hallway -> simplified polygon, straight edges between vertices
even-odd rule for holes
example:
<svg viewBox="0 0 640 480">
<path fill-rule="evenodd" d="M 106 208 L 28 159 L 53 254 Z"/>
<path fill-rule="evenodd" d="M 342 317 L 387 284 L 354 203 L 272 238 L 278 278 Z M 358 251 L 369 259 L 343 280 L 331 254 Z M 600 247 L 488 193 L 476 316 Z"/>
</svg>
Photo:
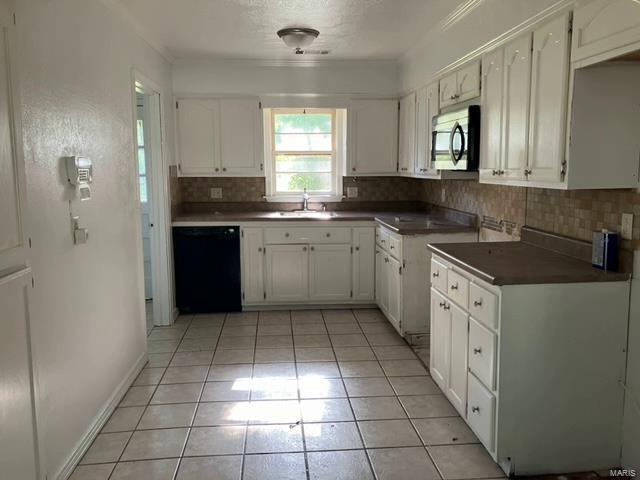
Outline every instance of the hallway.
<svg viewBox="0 0 640 480">
<path fill-rule="evenodd" d="M 173 327 L 153 329 L 149 337 L 149 362 L 83 459 L 70 480 L 264 480 L 339 479 L 344 480 L 467 479 L 504 477 L 498 468 L 430 378 L 426 368 L 376 309 L 349 310 L 248 312 L 180 317 Z"/>
</svg>

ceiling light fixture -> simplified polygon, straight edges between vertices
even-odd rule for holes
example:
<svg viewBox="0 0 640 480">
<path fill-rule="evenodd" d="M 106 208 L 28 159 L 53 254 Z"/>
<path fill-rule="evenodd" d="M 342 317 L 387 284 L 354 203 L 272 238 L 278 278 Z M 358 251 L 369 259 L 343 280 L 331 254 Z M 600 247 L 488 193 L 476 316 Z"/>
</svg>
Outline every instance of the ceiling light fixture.
<svg viewBox="0 0 640 480">
<path fill-rule="evenodd" d="M 301 51 L 306 47 L 310 46 L 319 35 L 319 31 L 311 28 L 293 27 L 291 28 L 286 28 L 282 29 L 277 32 L 278 37 L 282 39 L 287 46 L 295 49 L 296 53 Z"/>
</svg>

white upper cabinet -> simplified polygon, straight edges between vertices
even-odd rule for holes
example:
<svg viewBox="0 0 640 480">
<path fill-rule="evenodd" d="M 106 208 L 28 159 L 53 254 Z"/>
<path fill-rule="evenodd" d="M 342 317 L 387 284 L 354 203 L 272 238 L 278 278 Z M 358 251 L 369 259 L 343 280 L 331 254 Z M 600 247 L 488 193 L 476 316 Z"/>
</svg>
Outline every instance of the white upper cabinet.
<svg viewBox="0 0 640 480">
<path fill-rule="evenodd" d="M 223 174 L 238 176 L 259 176 L 263 170 L 263 163 L 262 158 L 264 149 L 262 143 L 263 138 L 261 109 L 259 107 L 259 102 L 254 99 L 222 99 L 220 103 L 221 133 L 221 167 Z"/>
<path fill-rule="evenodd" d="M 571 56 L 572 62 L 582 60 L 602 54 L 612 53 L 619 55 L 640 48 L 640 3 L 636 0 L 593 0 L 587 3 L 583 1 L 575 10 L 574 15 L 572 50 Z"/>
<path fill-rule="evenodd" d="M 415 171 L 416 157 L 416 94 L 412 93 L 400 99 L 399 139 L 398 168 L 399 173 L 404 174 L 411 174 Z"/>
<path fill-rule="evenodd" d="M 504 49 L 503 75 L 503 95 L 501 165 L 500 170 L 501 176 L 510 180 L 523 180 L 527 161 L 527 155 L 531 69 L 531 34 L 526 34 L 507 45 Z"/>
<path fill-rule="evenodd" d="M 437 177 L 438 171 L 431 167 L 432 127 L 432 120 L 439 112 L 439 86 L 437 81 L 420 89 L 417 94 L 416 109 L 416 121 L 417 125 L 416 134 L 416 164 L 415 173 L 420 176 L 429 177 Z"/>
<path fill-rule="evenodd" d="M 445 77 L 440 80 L 440 107 L 444 107 L 475 98 L 480 95 L 480 62 L 476 61 Z"/>
<path fill-rule="evenodd" d="M 494 178 L 500 175 L 501 163 L 502 133 L 503 74 L 503 49 L 483 55 L 482 64 L 482 109 L 480 151 L 480 176 L 481 180 Z"/>
<path fill-rule="evenodd" d="M 219 102 L 215 100 L 185 99 L 178 102 L 177 126 L 178 136 L 177 142 L 178 146 L 178 164 L 179 174 L 185 176 L 199 176 L 212 175 L 220 171 L 220 150 L 219 146 L 220 124 L 220 110 Z"/>
<path fill-rule="evenodd" d="M 180 176 L 261 176 L 263 168 L 262 160 L 263 140 L 262 124 L 258 99 L 181 99 L 177 101 L 178 164 Z"/>
<path fill-rule="evenodd" d="M 351 101 L 348 111 L 348 130 L 347 134 L 348 152 L 347 170 L 348 174 L 361 176 L 372 175 L 388 175 L 397 173 L 398 153 L 398 100 L 384 99 Z"/>
<path fill-rule="evenodd" d="M 539 28 L 533 32 L 532 72 L 529 120 L 529 141 L 528 164 L 525 173 L 529 181 L 537 183 L 562 183 L 566 172 L 565 151 L 565 131 L 568 97 L 569 41 L 569 27 L 570 13 L 565 13 Z"/>
</svg>

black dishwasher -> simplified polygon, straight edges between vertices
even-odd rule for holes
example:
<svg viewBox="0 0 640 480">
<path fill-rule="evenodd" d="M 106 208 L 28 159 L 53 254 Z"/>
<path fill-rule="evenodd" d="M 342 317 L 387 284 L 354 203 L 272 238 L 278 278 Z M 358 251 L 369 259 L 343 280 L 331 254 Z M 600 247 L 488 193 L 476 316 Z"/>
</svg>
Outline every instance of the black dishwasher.
<svg viewBox="0 0 640 480">
<path fill-rule="evenodd" d="M 225 226 L 221 227 L 174 227 L 173 231 L 176 302 L 180 313 L 201 313 L 241 311 L 241 303 L 240 231 L 238 226 Z"/>
</svg>

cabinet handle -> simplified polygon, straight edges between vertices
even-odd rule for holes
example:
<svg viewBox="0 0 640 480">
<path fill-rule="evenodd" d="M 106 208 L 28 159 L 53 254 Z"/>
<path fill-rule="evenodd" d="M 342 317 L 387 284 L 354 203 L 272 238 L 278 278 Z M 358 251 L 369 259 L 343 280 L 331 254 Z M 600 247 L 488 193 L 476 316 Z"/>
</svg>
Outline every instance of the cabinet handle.
<svg viewBox="0 0 640 480">
<path fill-rule="evenodd" d="M 389 261 L 388 257 L 385 257 L 385 263 L 388 263 Z"/>
<path fill-rule="evenodd" d="M 444 307 L 446 306 L 446 302 L 440 302 L 439 305 L 440 307 Z"/>
<path fill-rule="evenodd" d="M 290 235 L 288 232 L 285 232 L 285 236 L 287 239 Z"/>
<path fill-rule="evenodd" d="M 479 307 L 477 306 L 482 306 L 482 299 L 478 300 L 475 300 L 474 302 L 474 306 Z"/>
<path fill-rule="evenodd" d="M 478 355 L 482 353 L 482 349 L 480 348 L 474 348 L 473 351 L 474 355 Z"/>
<path fill-rule="evenodd" d="M 451 290 L 458 290 L 458 287 L 459 289 L 457 282 L 456 284 L 452 284 L 450 287 Z"/>
<path fill-rule="evenodd" d="M 386 241 L 383 239 L 381 239 L 381 243 L 385 243 Z"/>
<path fill-rule="evenodd" d="M 390 245 L 390 249 L 394 249 L 394 245 Z"/>
<path fill-rule="evenodd" d="M 432 275 L 432 277 L 436 278 L 439 277 L 439 272 L 433 272 Z"/>
<path fill-rule="evenodd" d="M 307 247 L 306 246 L 302 248 L 303 251 L 307 251 Z"/>
<path fill-rule="evenodd" d="M 450 305 L 446 305 L 442 308 L 444 308 L 444 310 L 450 310 L 451 306 L 450 308 Z"/>
<path fill-rule="evenodd" d="M 525 176 L 528 176 L 532 174 L 532 170 L 530 169 L 525 169 L 524 172 Z"/>
<path fill-rule="evenodd" d="M 471 410 L 472 410 L 473 413 L 478 413 L 480 412 L 480 408 L 477 406 L 473 406 Z"/>
</svg>

